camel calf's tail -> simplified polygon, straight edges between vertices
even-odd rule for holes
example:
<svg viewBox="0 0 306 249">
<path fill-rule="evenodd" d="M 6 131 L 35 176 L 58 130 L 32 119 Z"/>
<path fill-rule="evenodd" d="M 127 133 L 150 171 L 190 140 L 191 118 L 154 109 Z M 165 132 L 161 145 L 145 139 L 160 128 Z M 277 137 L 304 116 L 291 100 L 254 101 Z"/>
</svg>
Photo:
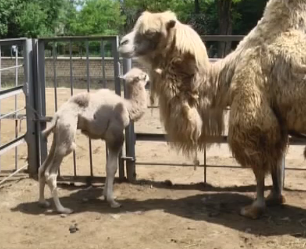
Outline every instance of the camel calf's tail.
<svg viewBox="0 0 306 249">
<path fill-rule="evenodd" d="M 46 138 L 50 135 L 51 131 L 52 133 L 57 123 L 57 121 L 58 117 L 56 116 L 54 117 L 53 118 L 51 122 L 51 125 L 44 130 L 42 132 L 42 136 Z"/>
</svg>

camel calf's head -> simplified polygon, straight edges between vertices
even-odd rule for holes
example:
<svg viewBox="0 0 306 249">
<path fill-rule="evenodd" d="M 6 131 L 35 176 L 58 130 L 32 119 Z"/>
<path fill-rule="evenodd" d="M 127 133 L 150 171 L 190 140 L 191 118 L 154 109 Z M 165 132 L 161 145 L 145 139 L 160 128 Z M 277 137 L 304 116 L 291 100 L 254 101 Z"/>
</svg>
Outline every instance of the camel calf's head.
<svg viewBox="0 0 306 249">
<path fill-rule="evenodd" d="M 142 87 L 145 87 L 149 82 L 149 77 L 147 73 L 146 73 L 140 69 L 136 67 L 135 67 L 130 70 L 124 75 L 125 76 L 120 77 L 126 81 L 127 86 L 132 86 L 136 84 L 141 84 Z"/>
</svg>

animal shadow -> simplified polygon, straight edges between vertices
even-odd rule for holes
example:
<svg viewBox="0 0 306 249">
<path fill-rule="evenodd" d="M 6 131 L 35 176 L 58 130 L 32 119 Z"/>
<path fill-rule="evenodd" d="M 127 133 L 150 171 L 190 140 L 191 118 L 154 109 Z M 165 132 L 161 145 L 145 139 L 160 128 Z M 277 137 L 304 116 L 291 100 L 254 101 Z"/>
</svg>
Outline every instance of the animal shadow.
<svg viewBox="0 0 306 249">
<path fill-rule="evenodd" d="M 163 198 L 158 199 L 154 198 L 144 200 L 126 199 L 121 199 L 117 200 L 123 205 L 118 209 L 111 209 L 104 200 L 99 199 L 102 192 L 102 187 L 85 187 L 75 191 L 68 196 L 60 197 L 63 205 L 74 209 L 75 213 L 90 212 L 94 212 L 106 214 L 133 212 L 139 211 L 144 212 L 154 210 L 162 210 L 167 213 L 192 220 L 210 223 L 217 224 L 242 232 L 246 232 L 260 236 L 291 235 L 297 237 L 304 237 L 306 229 L 303 222 L 306 215 L 306 210 L 300 207 L 293 206 L 288 204 L 276 207 L 268 207 L 264 216 L 257 220 L 251 220 L 239 215 L 240 208 L 251 203 L 252 199 L 246 195 L 244 195 L 234 192 L 218 193 L 211 191 L 177 199 Z M 37 202 L 30 202 L 26 203 L 22 203 L 13 208 L 12 211 L 16 211 L 34 215 L 45 213 L 47 215 L 52 215 L 56 214 L 55 212 L 49 213 L 38 206 Z M 53 204 L 52 199 L 48 200 Z"/>
</svg>

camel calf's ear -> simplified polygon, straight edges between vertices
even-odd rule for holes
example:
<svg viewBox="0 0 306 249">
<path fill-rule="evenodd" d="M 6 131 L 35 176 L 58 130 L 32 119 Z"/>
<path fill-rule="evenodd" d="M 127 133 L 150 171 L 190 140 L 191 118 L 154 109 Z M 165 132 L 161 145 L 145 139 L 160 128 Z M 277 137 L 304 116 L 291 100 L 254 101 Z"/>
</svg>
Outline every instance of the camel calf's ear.
<svg viewBox="0 0 306 249">
<path fill-rule="evenodd" d="M 167 28 L 168 30 L 173 28 L 175 26 L 176 22 L 175 20 L 170 20 L 167 24 Z"/>
</svg>

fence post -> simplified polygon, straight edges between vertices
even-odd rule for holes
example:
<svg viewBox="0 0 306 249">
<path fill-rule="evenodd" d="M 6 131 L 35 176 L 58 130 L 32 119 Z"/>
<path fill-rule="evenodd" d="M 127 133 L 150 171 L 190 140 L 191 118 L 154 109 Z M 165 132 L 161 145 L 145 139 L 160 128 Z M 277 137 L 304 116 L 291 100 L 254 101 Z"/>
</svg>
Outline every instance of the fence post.
<svg viewBox="0 0 306 249">
<path fill-rule="evenodd" d="M 120 64 L 118 48 L 119 44 L 119 38 L 120 37 L 116 36 L 115 40 L 112 41 L 112 52 L 114 60 L 114 71 L 115 89 L 115 93 L 121 96 L 121 89 L 120 70 Z M 119 180 L 123 181 L 125 177 L 124 165 L 124 161 L 122 158 L 122 149 L 121 152 L 120 151 L 118 159 L 119 161 Z"/>
<path fill-rule="evenodd" d="M 281 180 L 281 188 L 284 189 L 285 185 L 285 152 L 283 155 L 282 161 L 281 174 L 281 178 L 280 176 Z"/>
<path fill-rule="evenodd" d="M 127 179 L 129 182 L 133 182 L 136 178 L 135 156 L 135 140 L 134 123 L 135 122 L 131 121 L 127 128 L 126 126 L 125 133 L 126 154 L 126 163 Z M 123 59 L 123 74 L 127 73 L 132 67 L 132 60 L 130 59 Z M 124 96 L 125 98 L 129 97 L 129 93 L 127 91 L 126 86 L 124 81 Z"/>
<path fill-rule="evenodd" d="M 45 84 L 45 46 L 44 41 L 36 40 L 35 41 L 35 75 L 34 73 L 35 79 L 35 96 L 37 96 L 36 101 L 36 106 L 39 117 L 45 117 L 46 115 L 45 89 L 46 85 Z M 47 140 L 41 136 L 41 131 L 45 129 L 46 127 L 46 122 L 42 120 L 38 120 L 40 121 L 37 121 L 37 128 L 39 144 L 40 152 L 40 163 L 41 165 L 46 158 L 47 156 Z"/>
<path fill-rule="evenodd" d="M 33 75 L 34 70 L 33 61 L 34 56 L 33 55 L 33 46 L 32 39 L 26 39 L 24 45 L 24 63 L 25 81 L 24 88 L 26 100 L 26 105 L 27 127 L 26 138 L 28 153 L 28 170 L 30 177 L 34 177 L 37 175 L 39 164 L 39 147 L 37 143 L 38 142 L 37 137 L 37 130 L 35 122 L 36 117 L 35 108 L 34 82 Z"/>
</svg>

